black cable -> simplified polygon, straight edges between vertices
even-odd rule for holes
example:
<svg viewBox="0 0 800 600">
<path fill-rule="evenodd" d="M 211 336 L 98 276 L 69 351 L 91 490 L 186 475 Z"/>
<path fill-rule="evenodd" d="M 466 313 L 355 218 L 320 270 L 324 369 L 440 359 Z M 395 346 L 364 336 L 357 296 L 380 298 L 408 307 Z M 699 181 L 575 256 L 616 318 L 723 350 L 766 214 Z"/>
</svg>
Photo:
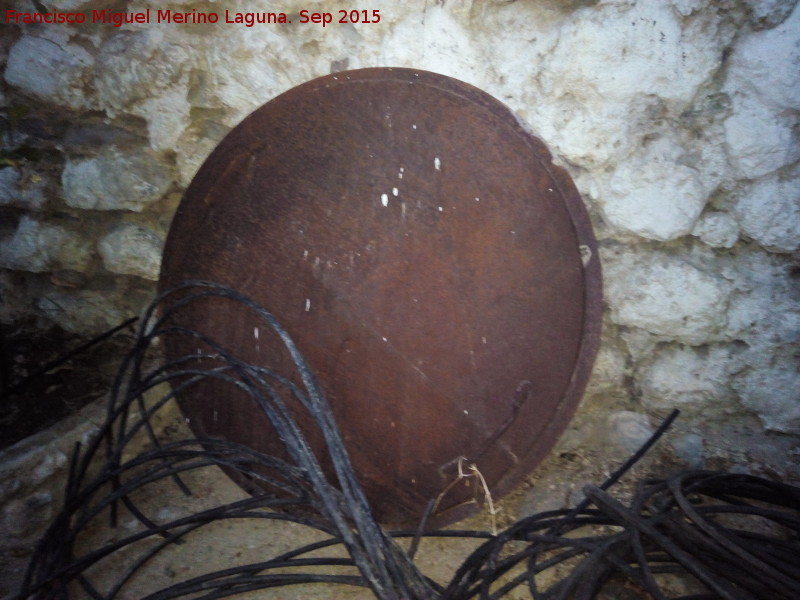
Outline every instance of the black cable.
<svg viewBox="0 0 800 600">
<path fill-rule="evenodd" d="M 575 507 L 528 516 L 495 536 L 483 531 L 384 531 L 372 515 L 322 391 L 296 347 L 271 314 L 237 292 L 209 282 L 188 282 L 162 294 L 143 314 L 132 348 L 111 386 L 106 418 L 97 436 L 74 450 L 63 506 L 33 554 L 18 600 L 68 600 L 76 588 L 83 599 L 108 600 L 125 594 L 133 576 L 146 571 L 163 550 L 181 541 L 191 545 L 198 531 L 220 521 L 270 520 L 315 529 L 327 538 L 257 562 L 215 570 L 147 593 L 146 600 L 197 599 L 216 600 L 258 590 L 301 585 L 348 585 L 369 588 L 378 600 L 500 600 L 526 586 L 534 600 L 597 599 L 616 580 L 657 600 L 672 600 L 663 584 L 663 575 L 690 575 L 706 585 L 707 591 L 680 600 L 764 598 L 790 600 L 800 599 L 800 488 L 747 475 L 694 471 L 641 481 L 627 506 L 607 493 L 663 434 L 677 415 L 674 411 L 645 445 L 598 487 L 587 486 L 585 499 Z M 160 440 L 152 420 L 174 397 L 207 383 L 225 385 L 247 395 L 264 414 L 286 446 L 286 459 L 270 456 L 227 440 L 193 438 L 174 441 Z M 248 364 L 204 333 L 185 328 L 175 320 L 187 306 L 213 298 L 248 307 L 280 337 L 296 371 L 290 375 L 277 373 L 266 366 Z M 152 516 L 136 497 L 170 480 L 188 494 L 188 473 L 218 467 L 258 480 L 259 494 L 222 505 L 206 507 L 169 521 Z M 426 577 L 425 565 L 412 562 L 420 543 L 431 538 L 474 540 L 477 545 L 445 585 Z M 87 533 L 107 514 L 113 515 L 123 505 L 138 522 L 138 528 L 96 547 L 87 546 Z M 155 363 L 149 360 L 156 342 L 168 337 L 196 339 L 205 350 Z M 305 410 L 325 442 L 336 476 L 327 478 L 295 416 Z M 103 587 L 94 576 L 99 564 L 124 552 L 126 567 Z M 144 437 L 150 447 L 130 455 L 132 441 Z M 404 552 L 396 541 L 410 539 L 410 551 Z M 169 389 L 155 397 L 156 387 L 166 385 Z"/>
</svg>

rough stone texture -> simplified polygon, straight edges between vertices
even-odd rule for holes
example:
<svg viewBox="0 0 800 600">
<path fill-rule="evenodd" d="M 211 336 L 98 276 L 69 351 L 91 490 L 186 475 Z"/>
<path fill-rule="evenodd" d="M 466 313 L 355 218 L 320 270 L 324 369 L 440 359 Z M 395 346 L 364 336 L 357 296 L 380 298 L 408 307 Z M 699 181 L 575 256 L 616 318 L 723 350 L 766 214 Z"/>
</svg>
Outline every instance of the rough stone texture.
<svg viewBox="0 0 800 600">
<path fill-rule="evenodd" d="M 25 35 L 11 48 L 5 72 L 5 79 L 7 83 L 39 98 L 73 108 L 79 108 L 87 102 L 84 92 L 85 80 L 94 64 L 94 57 L 79 45 L 32 35 Z"/>
<path fill-rule="evenodd" d="M 641 379 L 643 401 L 647 406 L 657 408 L 668 408 L 687 403 L 731 401 L 732 397 L 729 381 L 731 376 L 741 368 L 741 349 L 724 345 L 706 346 L 696 348 L 671 344 L 661 349 L 655 354 L 653 362 L 645 369 Z"/>
<path fill-rule="evenodd" d="M 0 268 L 36 272 L 59 269 L 86 270 L 91 258 L 88 244 L 83 237 L 62 227 L 42 223 L 24 215 L 13 235 L 0 239 Z"/>
<path fill-rule="evenodd" d="M 631 411 L 620 411 L 610 415 L 609 420 L 614 436 L 613 441 L 618 444 L 631 453 L 637 450 L 649 439 L 653 432 L 650 423 L 649 417 L 644 414 Z"/>
<path fill-rule="evenodd" d="M 73 159 L 68 160 L 65 166 L 62 178 L 65 201 L 74 208 L 101 210 L 126 210 L 141 212 L 151 203 L 161 198 L 171 186 L 173 180 L 171 169 L 160 161 L 158 156 L 147 153 L 123 154 L 113 148 L 93 158 Z"/>
<path fill-rule="evenodd" d="M 775 28 L 746 35 L 732 54 L 725 89 L 733 99 L 733 113 L 724 123 L 732 162 L 742 178 L 757 178 L 800 159 L 800 142 L 796 128 L 796 111 L 800 103 L 800 10 L 796 5 L 790 17 Z"/>
<path fill-rule="evenodd" d="M 47 179 L 30 168 L 24 167 L 10 167 L 0 168 L 0 205 L 15 206 L 32 211 L 37 211 L 43 208 L 47 202 Z"/>
<path fill-rule="evenodd" d="M 735 389 L 741 395 L 743 404 L 757 413 L 764 427 L 768 430 L 796 434 L 800 433 L 800 375 L 797 371 L 795 361 L 781 357 L 768 366 L 763 365 L 764 360 L 756 362 L 748 373 L 734 382 Z"/>
<path fill-rule="evenodd" d="M 735 219 L 727 213 L 723 212 L 710 212 L 703 215 L 697 223 L 692 231 L 692 235 L 696 236 L 711 247 L 720 248 L 732 248 L 738 240 L 739 234 L 739 228 Z"/>
<path fill-rule="evenodd" d="M 11 204 L 19 201 L 21 194 L 19 185 L 21 177 L 20 169 L 9 167 L 0 169 L 0 205 Z"/>
<path fill-rule="evenodd" d="M 718 337 L 720 329 L 726 324 L 726 308 L 731 286 L 722 278 L 699 269 L 681 258 L 667 254 L 649 253 L 638 256 L 630 254 L 609 258 L 606 268 L 606 296 L 611 309 L 611 318 L 615 323 L 648 331 L 662 339 L 697 344 Z"/>
<path fill-rule="evenodd" d="M 662 138 L 645 147 L 642 153 L 627 161 L 614 173 L 600 202 L 603 214 L 610 223 L 620 229 L 649 239 L 665 241 L 674 239 L 690 233 L 706 202 L 706 192 L 701 183 L 698 172 L 690 167 L 680 164 L 679 160 L 683 152 L 680 146 L 668 139 Z"/>
<path fill-rule="evenodd" d="M 71 293 L 66 291 L 56 290 L 45 295 L 37 300 L 37 306 L 45 316 L 69 332 L 96 335 L 105 331 L 119 324 L 131 315 L 116 304 L 119 300 L 105 293 L 89 290 L 83 290 Z"/>
<path fill-rule="evenodd" d="M 705 462 L 705 444 L 701 435 L 693 433 L 689 433 L 675 438 L 671 444 L 677 456 L 686 463 L 687 468 L 696 469 L 700 469 L 704 468 Z"/>
<path fill-rule="evenodd" d="M 133 275 L 152 280 L 158 280 L 163 244 L 162 239 L 153 231 L 144 227 L 132 224 L 123 224 L 112 231 L 99 242 L 98 249 L 102 257 L 105 268 L 114 273 Z"/>
<path fill-rule="evenodd" d="M 740 196 L 732 210 L 744 233 L 767 249 L 776 252 L 792 252 L 800 248 L 800 168 L 795 168 L 792 172 L 766 177 L 741 190 Z"/>
</svg>

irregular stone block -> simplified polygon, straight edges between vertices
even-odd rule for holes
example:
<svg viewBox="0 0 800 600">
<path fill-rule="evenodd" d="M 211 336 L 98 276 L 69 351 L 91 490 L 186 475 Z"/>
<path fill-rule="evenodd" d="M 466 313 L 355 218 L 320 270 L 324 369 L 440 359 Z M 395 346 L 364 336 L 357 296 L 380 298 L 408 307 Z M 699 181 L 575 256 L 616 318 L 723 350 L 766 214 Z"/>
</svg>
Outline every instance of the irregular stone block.
<svg viewBox="0 0 800 600">
<path fill-rule="evenodd" d="M 108 294 L 95 291 L 83 290 L 72 292 L 58 290 L 40 297 L 35 304 L 42 314 L 66 330 L 75 333 L 88 335 L 101 333 L 119 324 L 129 316 L 120 309 L 120 302 Z"/>
<path fill-rule="evenodd" d="M 695 469 L 703 469 L 705 461 L 705 451 L 704 442 L 702 436 L 694 433 L 688 433 L 674 439 L 671 444 L 676 455 L 686 463 L 688 468 Z"/>
<path fill-rule="evenodd" d="M 147 153 L 123 154 L 112 148 L 93 158 L 69 159 L 62 174 L 62 183 L 65 199 L 68 205 L 76 208 L 100 210 L 127 210 L 139 212 L 151 203 L 161 198 L 172 185 L 173 178 L 171 170 L 164 164 L 163 158 Z"/>
<path fill-rule="evenodd" d="M 105 268 L 114 273 L 137 276 L 152 280 L 158 280 L 161 258 L 163 250 L 163 240 L 152 230 L 134 224 L 126 223 L 116 228 L 102 239 L 98 245 L 98 249 L 103 259 Z"/>
<path fill-rule="evenodd" d="M 88 104 L 85 92 L 89 75 L 94 65 L 94 57 L 79 45 L 53 41 L 43 37 L 23 35 L 11 49 L 5 73 L 6 82 L 41 99 L 72 108 L 79 108 Z"/>
<path fill-rule="evenodd" d="M 735 219 L 728 214 L 723 212 L 711 212 L 702 216 L 693 229 L 692 235 L 700 238 L 703 242 L 712 247 L 721 248 L 730 248 L 734 246 L 739 236 L 739 228 Z"/>
<path fill-rule="evenodd" d="M 795 121 L 794 117 L 769 108 L 759 97 L 749 93 L 738 93 L 733 95 L 733 113 L 724 123 L 729 158 L 735 169 L 735 174 L 742 179 L 756 179 L 800 159 L 800 144 L 794 131 Z"/>
<path fill-rule="evenodd" d="M 642 329 L 668 340 L 675 340 L 691 344 L 697 344 L 720 338 L 726 321 L 725 313 L 730 291 L 730 284 L 723 279 L 703 271 L 679 258 L 658 252 L 639 255 L 629 254 L 608 260 L 605 267 L 606 293 L 611 310 L 611 319 L 618 324 Z"/>
<path fill-rule="evenodd" d="M 670 345 L 657 351 L 654 360 L 643 372 L 640 383 L 642 394 L 642 401 L 648 406 L 656 408 L 670 408 L 676 405 L 694 402 L 722 401 L 731 399 L 731 392 L 729 382 L 731 374 L 741 367 L 741 359 L 737 350 L 726 346 L 717 346 L 696 348 L 674 345 Z"/>
<path fill-rule="evenodd" d="M 630 411 L 620 411 L 610 415 L 609 420 L 613 435 L 612 441 L 630 452 L 634 452 L 640 448 L 652 435 L 652 429 L 648 415 Z"/>
<path fill-rule="evenodd" d="M 762 179 L 745 189 L 735 205 L 733 211 L 744 233 L 766 249 L 775 252 L 791 253 L 800 247 L 800 169 L 795 168 L 793 173 L 787 177 L 773 176 Z"/>
<path fill-rule="evenodd" d="M 720 41 L 718 32 L 709 27 L 693 32 L 691 53 L 686 51 L 687 44 L 681 24 L 672 8 L 666 3 L 636 3 L 631 5 L 597 7 L 593 10 L 577 11 L 560 32 L 558 46 L 547 59 L 546 88 L 551 86 L 556 93 L 591 94 L 605 101 L 624 101 L 638 94 L 652 95 L 671 100 L 689 102 L 695 94 L 697 87 L 710 77 L 719 64 Z"/>
<path fill-rule="evenodd" d="M 604 215 L 612 225 L 622 230 L 649 239 L 664 241 L 675 239 L 691 232 L 705 205 L 707 196 L 696 170 L 679 163 L 683 150 L 672 140 L 664 138 L 656 141 L 619 166 L 614 173 L 600 199 L 600 204 Z"/>
<path fill-rule="evenodd" d="M 20 184 L 21 174 L 17 168 L 11 167 L 0 168 L 0 205 L 12 204 L 18 202 L 21 198 Z"/>
<path fill-rule="evenodd" d="M 55 225 L 44 224 L 28 216 L 23 216 L 13 235 L 0 240 L 0 267 L 9 269 L 34 272 L 43 272 L 59 268 L 63 268 L 81 271 L 87 268 L 91 260 L 88 244 L 82 236 Z"/>
<path fill-rule="evenodd" d="M 191 54 L 184 46 L 167 41 L 163 30 L 153 27 L 148 27 L 140 30 L 119 32 L 110 38 L 102 47 L 98 56 L 95 81 L 100 101 L 105 107 L 114 111 L 126 108 L 136 101 L 157 96 L 159 91 L 166 89 L 178 80 L 188 67 Z"/>
<path fill-rule="evenodd" d="M 741 397 L 743 404 L 755 412 L 766 429 L 783 433 L 800 434 L 800 374 L 797 370 L 794 357 L 789 357 L 777 360 L 775 366 L 762 369 L 754 369 L 734 382 L 734 387 Z"/>
</svg>

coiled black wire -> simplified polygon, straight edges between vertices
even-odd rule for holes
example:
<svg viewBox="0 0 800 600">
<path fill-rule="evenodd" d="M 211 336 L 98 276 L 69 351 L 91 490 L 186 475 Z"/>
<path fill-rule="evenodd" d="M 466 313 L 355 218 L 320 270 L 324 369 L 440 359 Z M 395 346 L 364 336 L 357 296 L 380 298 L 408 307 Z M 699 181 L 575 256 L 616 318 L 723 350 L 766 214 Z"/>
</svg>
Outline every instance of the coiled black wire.
<svg viewBox="0 0 800 600">
<path fill-rule="evenodd" d="M 155 556 L 172 544 L 192 542 L 192 533 L 221 520 L 264 519 L 301 525 L 325 533 L 327 540 L 303 546 L 270 559 L 214 571 L 150 592 L 144 600 L 187 598 L 214 600 L 247 592 L 294 585 L 347 585 L 368 588 L 379 600 L 497 600 L 525 588 L 535 600 L 598 598 L 609 586 L 624 585 L 647 598 L 796 600 L 800 595 L 800 488 L 748 475 L 708 472 L 681 472 L 663 479 L 642 481 L 627 506 L 606 492 L 661 437 L 677 414 L 676 410 L 645 445 L 602 485 L 585 487 L 586 500 L 571 510 L 550 511 L 526 517 L 496 536 L 483 531 L 385 531 L 374 519 L 349 460 L 326 399 L 303 357 L 272 315 L 241 294 L 214 283 L 194 281 L 164 292 L 143 314 L 135 343 L 113 384 L 104 425 L 86 448 L 75 447 L 63 507 L 36 549 L 17 600 L 87 598 L 106 600 L 118 597 Z M 288 460 L 269 456 L 230 441 L 214 439 L 159 440 L 151 420 L 176 394 L 209 381 L 224 382 L 248 394 L 267 416 L 287 448 Z M 191 303 L 215 297 L 245 305 L 279 336 L 297 371 L 289 377 L 237 359 L 234 349 L 225 348 L 204 334 L 175 324 L 174 316 Z M 216 466 L 257 478 L 265 492 L 166 522 L 148 516 L 135 502 L 133 494 L 170 478 L 186 495 L 191 492 L 182 477 L 188 472 Z M 411 560 L 421 538 L 472 539 L 480 543 L 456 571 L 449 583 L 441 584 L 425 575 L 426 567 Z M 87 551 L 78 552 L 91 524 L 109 513 L 114 526 L 121 505 L 140 522 L 139 530 Z M 154 341 L 167 336 L 188 336 L 201 342 L 207 350 L 147 367 Z M 336 477 L 329 481 L 295 420 L 298 407 L 308 412 L 324 437 Z M 122 552 L 138 551 L 112 583 L 101 589 L 90 568 L 111 555 Z M 669 596 L 664 576 L 680 574 L 703 591 L 693 595 Z M 130 458 L 124 455 L 132 440 L 143 432 L 149 437 L 150 447 Z M 166 382 L 172 389 L 155 400 L 145 400 L 145 393 Z M 412 551 L 405 552 L 397 541 L 411 538 Z M 336 574 L 320 574 L 318 567 L 337 568 Z M 348 557 L 334 551 L 343 547 Z"/>
</svg>

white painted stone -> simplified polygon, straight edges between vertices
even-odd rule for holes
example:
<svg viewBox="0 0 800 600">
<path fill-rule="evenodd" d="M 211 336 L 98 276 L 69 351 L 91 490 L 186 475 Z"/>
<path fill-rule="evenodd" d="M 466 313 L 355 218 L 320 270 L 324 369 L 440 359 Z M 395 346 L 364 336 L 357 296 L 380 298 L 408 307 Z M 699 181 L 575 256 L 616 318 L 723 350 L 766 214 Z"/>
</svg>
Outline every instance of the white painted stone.
<svg viewBox="0 0 800 600">
<path fill-rule="evenodd" d="M 800 434 L 800 377 L 793 356 L 776 361 L 776 365 L 761 369 L 753 369 L 732 384 L 741 396 L 742 403 L 756 413 L 766 429 L 786 433 Z"/>
<path fill-rule="evenodd" d="M 793 129 L 795 124 L 794 118 L 789 114 L 780 113 L 771 109 L 758 97 L 750 93 L 734 93 L 733 98 L 733 113 L 724 123 L 728 153 L 737 177 L 744 179 L 756 179 L 800 159 L 800 144 Z"/>
<path fill-rule="evenodd" d="M 792 12 L 797 13 L 798 0 L 744 0 L 750 11 L 751 23 L 755 29 L 772 28 L 784 22 Z"/>
<path fill-rule="evenodd" d="M 59 226 L 42 223 L 28 216 L 23 216 L 13 235 L 0 240 L 0 267 L 15 270 L 41 272 L 62 268 L 80 271 L 86 269 L 91 259 L 88 243 L 82 237 Z"/>
<path fill-rule="evenodd" d="M 191 107 L 187 99 L 186 81 L 184 77 L 183 85 L 175 85 L 157 96 L 144 99 L 130 111 L 144 118 L 148 124 L 148 131 L 151 148 L 157 151 L 174 150 L 181 136 L 189 124 L 189 116 Z"/>
<path fill-rule="evenodd" d="M 678 102 L 690 102 L 699 85 L 708 79 L 719 65 L 719 47 L 712 27 L 694 33 L 691 52 L 687 52 L 681 24 L 674 10 L 667 3 L 640 2 L 618 5 L 603 5 L 576 11 L 566 23 L 559 35 L 560 43 L 548 58 L 547 75 L 542 76 L 545 93 L 589 95 L 615 102 L 625 102 L 638 95 L 651 95 Z"/>
<path fill-rule="evenodd" d="M 706 203 L 707 194 L 699 178 L 697 171 L 678 162 L 683 151 L 673 140 L 662 138 L 648 145 L 618 167 L 601 193 L 599 204 L 605 217 L 611 225 L 624 232 L 655 240 L 664 241 L 675 239 L 691 232 Z"/>
<path fill-rule="evenodd" d="M 114 148 L 92 158 L 68 159 L 62 175 L 62 184 L 66 203 L 75 208 L 101 210 L 128 210 L 139 212 L 152 202 L 161 198 L 172 184 L 172 174 L 169 168 L 163 164 L 163 157 L 146 153 L 124 154 Z"/>
<path fill-rule="evenodd" d="M 745 188 L 740 194 L 733 211 L 744 233 L 768 250 L 775 252 L 793 252 L 800 247 L 800 168 L 795 168 L 792 173 L 781 176 L 775 175 L 764 178 Z"/>
<path fill-rule="evenodd" d="M 78 108 L 86 104 L 86 100 L 84 88 L 94 63 L 92 55 L 79 45 L 55 41 L 34 35 L 23 35 L 11 49 L 5 73 L 5 79 L 7 83 L 41 99 L 74 108 Z"/>
<path fill-rule="evenodd" d="M 696 224 L 692 232 L 693 235 L 699 238 L 709 246 L 717 248 L 732 248 L 738 239 L 739 235 L 739 227 L 735 219 L 727 213 L 716 211 L 704 214 Z"/>
<path fill-rule="evenodd" d="M 96 291 L 86 290 L 71 292 L 58 290 L 44 295 L 36 301 L 36 306 L 42 314 L 69 332 L 89 335 L 102 333 L 119 324 L 130 316 L 121 310 L 119 300 L 108 294 Z"/>
<path fill-rule="evenodd" d="M 612 440 L 629 452 L 635 452 L 649 439 L 652 434 L 652 429 L 648 415 L 630 411 L 619 411 L 609 416 L 609 421 L 613 434 Z"/>
<path fill-rule="evenodd" d="M 639 328 L 665 339 L 697 344 L 719 338 L 726 321 L 725 313 L 731 285 L 721 278 L 701 270 L 679 258 L 658 252 L 652 252 L 647 254 L 637 255 L 628 254 L 608 260 L 605 265 L 606 296 L 611 309 L 611 319 L 618 324 Z"/>
<path fill-rule="evenodd" d="M 108 39 L 98 54 L 95 79 L 99 99 L 104 107 L 112 112 L 125 109 L 137 101 L 158 96 L 160 92 L 179 82 L 191 63 L 191 54 L 185 46 L 171 42 L 162 28 L 152 26 L 134 31 L 120 31 Z"/>
<path fill-rule="evenodd" d="M 730 299 L 728 314 L 727 338 L 744 340 L 752 349 L 754 356 L 768 356 L 776 346 L 789 348 L 797 342 L 797 333 L 800 329 L 800 304 L 797 300 L 796 283 L 786 277 L 792 267 L 791 262 L 762 251 L 744 251 L 737 255 L 731 266 L 722 268 L 723 275 L 733 281 L 736 288 Z"/>
<path fill-rule="evenodd" d="M 655 408 L 669 408 L 680 404 L 729 400 L 731 395 L 729 381 L 731 374 L 740 368 L 739 350 L 724 345 L 696 348 L 679 345 L 670 345 L 656 351 L 652 363 L 645 369 L 640 378 L 642 400 L 647 406 Z"/>
<path fill-rule="evenodd" d="M 137 276 L 152 280 L 158 280 L 163 244 L 161 238 L 151 230 L 135 224 L 126 223 L 117 227 L 103 238 L 98 245 L 98 249 L 106 269 L 114 273 Z"/>
<path fill-rule="evenodd" d="M 205 79 L 206 105 L 218 105 L 228 108 L 228 126 L 234 126 L 251 112 L 275 96 L 302 82 L 304 74 L 310 75 L 306 79 L 326 74 L 325 70 L 309 73 L 307 63 L 297 55 L 298 49 L 272 27 L 258 29 L 254 28 L 232 28 L 221 36 L 218 43 L 201 48 L 201 62 Z M 294 62 L 299 69 L 286 70 L 287 59 Z M 289 57 L 296 57 L 296 62 Z"/>
<path fill-rule="evenodd" d="M 737 43 L 729 59 L 725 89 L 752 93 L 763 101 L 765 105 L 774 110 L 795 109 L 800 105 L 800 9 L 795 8 L 790 18 L 775 28 L 746 35 Z M 758 6 L 753 6 L 754 13 L 766 15 L 770 10 L 770 2 L 757 2 Z M 784 7 L 788 4 L 783 2 Z"/>
</svg>

